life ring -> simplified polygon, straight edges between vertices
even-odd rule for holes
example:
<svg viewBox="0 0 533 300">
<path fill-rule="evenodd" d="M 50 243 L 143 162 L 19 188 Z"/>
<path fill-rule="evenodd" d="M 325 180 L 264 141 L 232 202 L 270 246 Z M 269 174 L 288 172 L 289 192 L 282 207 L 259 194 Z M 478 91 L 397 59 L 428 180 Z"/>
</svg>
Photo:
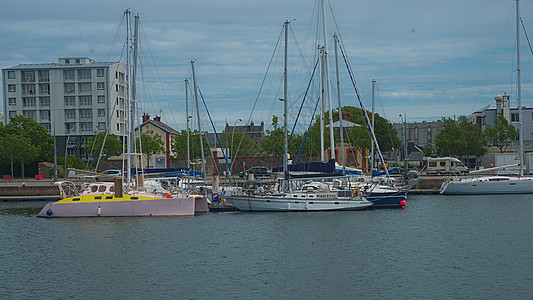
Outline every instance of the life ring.
<svg viewBox="0 0 533 300">
<path fill-rule="evenodd" d="M 356 188 L 353 189 L 353 194 L 358 195 L 359 195 L 360 189 L 356 187 Z"/>
<path fill-rule="evenodd" d="M 444 179 L 446 180 L 446 182 L 450 183 L 450 179 L 448 178 Z"/>
</svg>

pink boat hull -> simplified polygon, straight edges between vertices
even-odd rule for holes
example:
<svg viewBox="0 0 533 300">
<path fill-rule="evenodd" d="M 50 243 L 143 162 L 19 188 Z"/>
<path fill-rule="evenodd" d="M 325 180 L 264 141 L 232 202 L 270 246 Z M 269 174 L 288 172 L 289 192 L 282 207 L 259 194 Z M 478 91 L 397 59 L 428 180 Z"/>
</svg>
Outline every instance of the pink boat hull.
<svg viewBox="0 0 533 300">
<path fill-rule="evenodd" d="M 39 213 L 37 217 L 44 217 L 48 218 L 59 217 L 113 217 L 138 216 L 177 216 L 194 215 L 200 213 L 208 212 L 207 200 L 205 196 L 194 196 L 175 198 L 160 198 L 145 200 L 134 200 L 91 202 L 65 203 L 60 203 L 56 202 L 47 204 Z"/>
</svg>

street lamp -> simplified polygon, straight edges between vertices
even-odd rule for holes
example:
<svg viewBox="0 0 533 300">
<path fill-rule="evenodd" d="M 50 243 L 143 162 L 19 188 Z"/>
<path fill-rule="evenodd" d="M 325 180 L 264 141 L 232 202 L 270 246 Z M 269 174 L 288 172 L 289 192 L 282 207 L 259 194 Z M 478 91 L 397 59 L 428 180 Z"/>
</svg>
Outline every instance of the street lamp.
<svg viewBox="0 0 533 300">
<path fill-rule="evenodd" d="M 239 122 L 243 120 L 239 118 L 239 119 L 236 120 L 233 126 L 231 141 L 231 148 L 230 150 L 231 166 L 230 170 L 232 171 L 233 170 L 234 160 L 234 156 L 233 158 L 231 157 L 233 154 L 233 142 L 235 127 L 238 121 Z"/>
</svg>

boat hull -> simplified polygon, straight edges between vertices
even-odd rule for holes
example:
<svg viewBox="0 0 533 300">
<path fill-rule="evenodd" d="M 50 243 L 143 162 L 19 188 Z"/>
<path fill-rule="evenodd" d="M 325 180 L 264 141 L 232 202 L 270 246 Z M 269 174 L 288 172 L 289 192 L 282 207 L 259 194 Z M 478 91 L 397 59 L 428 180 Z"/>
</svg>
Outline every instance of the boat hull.
<svg viewBox="0 0 533 300">
<path fill-rule="evenodd" d="M 407 191 L 398 191 L 394 192 L 372 192 L 366 196 L 367 200 L 373 203 L 372 207 L 402 207 L 401 202 L 402 200 L 405 201 L 407 197 Z"/>
<path fill-rule="evenodd" d="M 84 196 L 87 197 L 92 197 L 92 200 L 79 197 L 80 202 L 66 201 L 62 200 L 57 202 L 47 204 L 39 213 L 38 217 L 52 218 L 69 217 L 114 217 L 137 216 L 179 216 L 192 215 L 209 211 L 208 210 L 206 197 L 200 196 L 179 197 L 171 198 L 158 198 L 134 200 L 127 198 L 115 198 L 111 201 L 94 201 L 94 196 Z"/>
<path fill-rule="evenodd" d="M 238 196 L 230 196 L 225 199 L 238 209 L 242 211 L 266 212 L 271 211 L 322 211 L 345 210 L 358 210 L 366 208 L 372 205 L 371 202 L 363 200 L 344 200 L 318 199 L 306 200 L 308 199 L 297 200 L 284 198 L 268 197 Z"/>
<path fill-rule="evenodd" d="M 444 182 L 440 190 L 440 194 L 449 195 L 477 195 L 500 194 L 529 194 L 533 193 L 533 180 L 521 180 L 516 180 L 486 181 L 456 181 Z"/>
</svg>

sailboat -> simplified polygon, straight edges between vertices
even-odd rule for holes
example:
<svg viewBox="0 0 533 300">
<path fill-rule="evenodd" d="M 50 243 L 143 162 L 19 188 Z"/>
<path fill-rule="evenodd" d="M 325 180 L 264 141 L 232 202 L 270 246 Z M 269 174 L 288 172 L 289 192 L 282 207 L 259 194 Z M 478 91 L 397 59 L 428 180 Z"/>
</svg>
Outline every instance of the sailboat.
<svg viewBox="0 0 533 300">
<path fill-rule="evenodd" d="M 451 195 L 486 194 L 529 194 L 533 193 L 533 177 L 524 177 L 524 160 L 523 137 L 523 122 L 521 88 L 520 50 L 520 23 L 519 0 L 516 0 L 516 33 L 517 65 L 517 91 L 519 111 L 519 146 L 520 176 L 498 176 L 500 175 L 474 177 L 463 179 L 451 179 L 447 178 L 441 185 L 440 194 Z"/>
<path fill-rule="evenodd" d="M 199 195 L 173 195 L 169 193 L 162 195 L 151 194 L 139 192 L 131 188 L 132 184 L 131 172 L 132 160 L 131 146 L 134 139 L 133 131 L 134 125 L 134 113 L 135 109 L 130 107 L 134 105 L 135 85 L 135 60 L 132 65 L 127 54 L 126 69 L 126 93 L 127 100 L 124 104 L 129 106 L 123 110 L 128 111 L 128 117 L 125 121 L 124 127 L 127 133 L 128 149 L 127 172 L 122 172 L 122 178 L 115 178 L 114 187 L 114 194 L 96 193 L 83 194 L 65 198 L 47 205 L 39 212 L 38 217 L 52 218 L 63 217 L 110 217 L 133 216 L 167 216 L 190 215 L 208 211 L 207 197 Z M 131 29 L 126 29 L 127 35 L 125 47 L 131 51 L 137 49 L 138 16 L 136 14 L 135 21 L 134 47 L 130 47 Z M 133 15 L 132 11 L 126 10 L 124 14 L 126 19 L 126 26 L 129 28 L 130 20 Z M 125 177 L 127 181 L 125 193 L 123 182 Z M 133 64 L 133 75 L 130 77 L 130 69 Z"/>
<path fill-rule="evenodd" d="M 276 194 L 265 194 L 234 196 L 226 196 L 226 200 L 241 211 L 253 211 L 257 212 L 266 211 L 320 211 L 343 210 L 358 210 L 366 208 L 373 204 L 365 199 L 357 190 L 349 191 L 344 190 L 336 191 L 332 190 L 328 184 L 323 184 L 317 183 L 310 185 L 303 185 L 298 188 L 293 189 L 291 185 L 288 164 L 287 115 L 288 96 L 287 87 L 287 62 L 288 40 L 288 31 L 289 21 L 284 22 L 285 40 L 284 79 L 284 155 L 282 159 L 283 163 L 283 180 L 281 186 L 281 192 Z M 324 0 L 322 0 L 322 5 L 324 9 Z"/>
</svg>

